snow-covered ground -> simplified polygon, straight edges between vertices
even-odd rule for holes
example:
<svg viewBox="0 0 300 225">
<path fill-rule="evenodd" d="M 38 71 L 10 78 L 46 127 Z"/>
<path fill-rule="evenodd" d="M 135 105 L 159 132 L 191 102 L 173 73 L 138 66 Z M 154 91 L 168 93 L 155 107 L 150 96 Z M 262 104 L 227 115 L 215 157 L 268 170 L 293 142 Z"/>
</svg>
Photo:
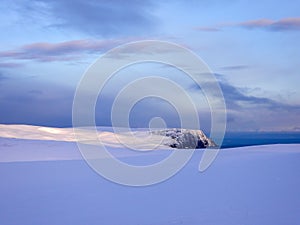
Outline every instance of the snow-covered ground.
<svg viewBox="0 0 300 225">
<path fill-rule="evenodd" d="M 0 225 L 99 225 L 175 225 L 179 224 L 196 225 L 292 225 L 300 225 L 300 144 L 256 146 L 221 150 L 217 158 L 207 171 L 202 173 L 198 172 L 198 165 L 204 150 L 196 150 L 190 162 L 177 174 L 164 182 L 154 185 L 143 187 L 132 187 L 124 186 L 110 182 L 93 171 L 82 158 L 75 142 L 43 140 L 30 140 L 2 137 L 0 141 Z M 146 153 L 132 151 L 122 148 L 109 147 L 110 151 L 122 161 L 135 165 L 149 164 L 164 159 L 172 150 L 168 149 L 152 151 Z"/>
</svg>

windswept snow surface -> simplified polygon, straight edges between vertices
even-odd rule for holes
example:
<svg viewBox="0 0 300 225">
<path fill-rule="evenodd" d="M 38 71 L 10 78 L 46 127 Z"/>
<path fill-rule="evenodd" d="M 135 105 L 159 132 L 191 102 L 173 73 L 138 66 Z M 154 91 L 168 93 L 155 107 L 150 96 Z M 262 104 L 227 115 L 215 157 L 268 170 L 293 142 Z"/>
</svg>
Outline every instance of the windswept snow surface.
<svg viewBox="0 0 300 225">
<path fill-rule="evenodd" d="M 203 149 L 196 150 L 190 162 L 176 175 L 161 183 L 145 187 L 131 187 L 115 184 L 105 179 L 93 171 L 82 158 L 74 142 L 69 142 L 42 140 L 26 140 L 7 138 L 0 138 L 0 225 L 84 225 L 177 225 L 181 224 L 194 225 L 258 225 L 262 224 L 281 225 L 299 225 L 300 217 L 300 179 L 299 175 L 300 167 L 300 144 L 255 146 L 221 150 L 217 158 L 211 166 L 203 173 L 198 172 L 198 165 L 203 153 Z M 145 165 L 157 162 L 165 158 L 174 150 L 170 149 L 142 152 L 138 152 L 122 148 L 108 148 L 116 158 L 126 163 L 134 165 Z"/>
</svg>

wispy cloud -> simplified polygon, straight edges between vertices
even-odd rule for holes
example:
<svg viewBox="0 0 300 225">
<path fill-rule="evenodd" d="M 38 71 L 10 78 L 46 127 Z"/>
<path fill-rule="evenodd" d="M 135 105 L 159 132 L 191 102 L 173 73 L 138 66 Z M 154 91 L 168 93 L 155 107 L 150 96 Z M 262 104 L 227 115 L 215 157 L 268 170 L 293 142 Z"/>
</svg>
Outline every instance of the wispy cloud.
<svg viewBox="0 0 300 225">
<path fill-rule="evenodd" d="M 239 27 L 247 29 L 262 29 L 268 31 L 282 31 L 280 32 L 289 31 L 300 31 L 300 17 L 296 17 L 292 18 L 283 18 L 278 20 L 266 19 L 259 19 L 240 22 L 234 23 L 224 23 L 217 25 L 206 27 L 196 27 L 195 30 L 202 31 L 221 31 L 223 27 L 224 28 L 229 27 Z"/>
<path fill-rule="evenodd" d="M 251 29 L 259 28 L 268 30 L 273 31 L 277 31 L 296 30 L 300 30 L 300 17 L 296 18 L 285 18 L 278 20 L 263 19 L 247 21 L 240 23 L 236 24 L 236 26 L 239 26 L 244 28 Z"/>
<path fill-rule="evenodd" d="M 155 8 L 155 1 L 149 0 L 140 1 L 134 0 L 128 0 L 124 5 L 124 2 L 120 0 L 100 1 L 94 0 L 90 1 L 80 0 L 76 0 L 72 1 L 68 0 L 54 0 L 50 1 L 46 0 L 34 0 L 28 2 L 21 7 L 19 5 L 19 11 L 23 14 L 26 19 L 29 16 L 33 20 L 47 17 L 47 26 L 50 27 L 61 28 L 103 37 L 122 36 L 135 34 L 144 34 L 154 29 L 157 22 L 156 16 L 152 13 Z"/>
<path fill-rule="evenodd" d="M 242 107 L 253 107 L 257 108 L 258 106 L 272 110 L 280 110 L 278 111 L 287 110 L 300 110 L 300 106 L 298 105 L 291 105 L 281 102 L 272 99 L 267 97 L 259 97 L 247 94 L 247 90 L 232 85 L 224 79 L 224 76 L 220 74 L 215 74 L 219 81 L 219 84 L 222 90 L 226 103 L 227 107 L 232 110 L 239 109 Z M 193 90 L 198 90 L 202 88 L 197 85 L 192 85 L 191 88 Z M 208 85 L 210 84 L 205 84 Z"/>
<path fill-rule="evenodd" d="M 2 74 L 4 73 L 0 72 L 0 81 L 8 79 L 7 78 L 7 77 Z"/>
<path fill-rule="evenodd" d="M 239 109 L 242 107 L 253 107 L 258 108 L 256 107 L 261 107 L 273 110 L 288 110 L 297 108 L 300 109 L 300 107 L 298 106 L 294 106 L 279 102 L 276 101 L 272 99 L 265 97 L 260 97 L 248 95 L 240 88 L 238 88 L 226 82 L 221 82 L 220 85 L 224 95 L 227 107 L 231 109 Z"/>
<path fill-rule="evenodd" d="M 195 27 L 195 30 L 207 32 L 216 32 L 221 30 L 221 28 L 213 27 Z"/>
<path fill-rule="evenodd" d="M 296 126 L 291 129 L 294 131 L 295 131 L 299 132 L 300 130 L 300 126 Z"/>
<path fill-rule="evenodd" d="M 85 53 L 101 53 L 124 42 L 126 40 L 115 40 L 109 39 L 107 40 L 75 40 L 56 43 L 43 42 L 35 43 L 30 44 L 22 46 L 16 49 L 5 51 L 0 51 L 0 58 L 8 59 L 21 60 L 33 60 L 45 62 L 54 61 L 69 61 L 81 58 Z M 16 66 L 19 64 L 13 63 L 2 63 L 3 66 Z M 1 62 L 0 65 L 1 68 Z"/>
<path fill-rule="evenodd" d="M 220 74 L 216 74 L 221 88 L 223 92 L 227 110 L 227 125 L 228 130 L 242 131 L 265 130 L 272 131 L 291 130 L 291 127 L 299 127 L 300 115 L 300 105 L 294 104 L 294 105 L 283 102 L 267 97 L 260 97 L 248 94 L 247 90 L 235 86 L 231 84 Z M 197 85 L 190 86 L 191 91 L 197 92 L 202 89 Z"/>
<path fill-rule="evenodd" d="M 75 61 L 81 59 L 88 54 L 101 54 L 117 46 L 131 42 L 137 42 L 134 46 L 132 46 L 121 52 L 117 52 L 113 57 L 122 57 L 123 54 L 136 54 L 136 52 L 141 51 L 146 52 L 150 54 L 160 54 L 165 53 L 178 52 L 179 51 L 171 46 L 162 44 L 156 48 L 149 44 L 153 41 L 138 42 L 143 37 L 127 37 L 129 38 L 117 39 L 102 39 L 104 40 L 93 39 L 75 40 L 55 43 L 45 42 L 40 42 L 28 44 L 12 50 L 0 51 L 0 59 L 25 60 L 33 60 L 41 62 L 62 61 Z M 14 65 L 7 63 L 3 65 L 9 66 L 9 65 L 13 66 Z M 15 62 L 15 67 L 17 64 Z"/>
<path fill-rule="evenodd" d="M 249 66 L 245 65 L 235 65 L 231 66 L 225 66 L 218 68 L 221 70 L 231 71 L 234 70 L 243 70 L 249 68 Z"/>
<path fill-rule="evenodd" d="M 66 87 L 40 82 L 34 79 L 29 79 L 29 78 L 20 80 L 8 78 L 7 79 L 4 86 L 3 84 L 0 89 L 0 104 L 1 108 L 0 113 L 0 123 L 27 124 L 42 124 L 52 126 L 71 126 L 72 98 L 73 100 L 74 90 Z"/>
<path fill-rule="evenodd" d="M 24 66 L 23 64 L 18 63 L 4 62 L 0 62 L 0 68 L 16 68 Z"/>
</svg>

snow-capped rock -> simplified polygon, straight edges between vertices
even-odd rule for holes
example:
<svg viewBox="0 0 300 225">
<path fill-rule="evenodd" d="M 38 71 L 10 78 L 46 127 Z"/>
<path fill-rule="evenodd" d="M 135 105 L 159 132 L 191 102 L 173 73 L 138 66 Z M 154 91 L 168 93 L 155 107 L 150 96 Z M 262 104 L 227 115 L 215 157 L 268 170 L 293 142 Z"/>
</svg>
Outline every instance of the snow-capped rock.
<svg viewBox="0 0 300 225">
<path fill-rule="evenodd" d="M 181 149 L 194 149 L 212 147 L 216 147 L 217 145 L 200 130 L 196 130 L 184 129 L 172 128 L 174 129 L 168 129 L 151 131 L 152 134 L 170 137 L 170 142 L 165 142 L 164 144 L 169 146 L 169 147 Z"/>
</svg>

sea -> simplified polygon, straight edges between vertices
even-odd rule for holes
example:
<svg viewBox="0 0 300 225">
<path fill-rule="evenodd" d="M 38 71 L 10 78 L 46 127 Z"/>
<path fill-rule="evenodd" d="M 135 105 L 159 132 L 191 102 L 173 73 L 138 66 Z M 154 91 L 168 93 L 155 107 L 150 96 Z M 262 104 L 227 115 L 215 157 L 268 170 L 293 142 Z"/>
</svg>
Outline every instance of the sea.
<svg viewBox="0 0 300 225">
<path fill-rule="evenodd" d="M 248 146 L 258 145 L 279 144 L 300 144 L 300 132 L 227 132 L 225 135 L 221 148 L 230 148 Z"/>
</svg>

